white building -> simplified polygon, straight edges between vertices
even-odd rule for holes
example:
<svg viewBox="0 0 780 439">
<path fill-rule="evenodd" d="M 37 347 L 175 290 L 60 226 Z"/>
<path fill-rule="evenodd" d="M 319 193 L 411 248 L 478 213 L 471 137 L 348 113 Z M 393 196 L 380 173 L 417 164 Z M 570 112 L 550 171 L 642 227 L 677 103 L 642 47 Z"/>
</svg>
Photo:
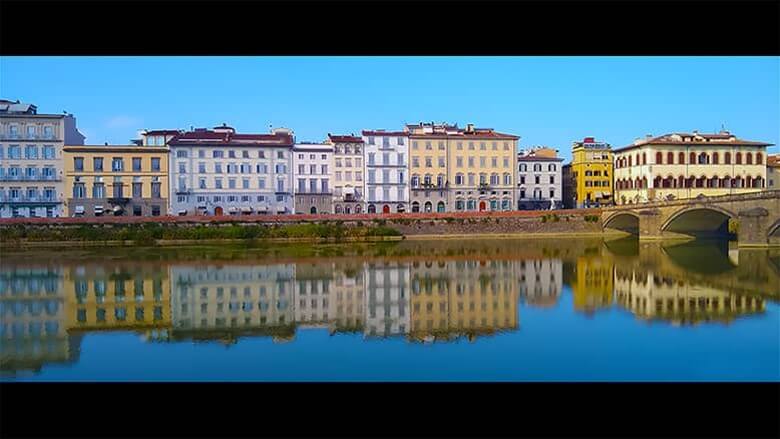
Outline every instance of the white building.
<svg viewBox="0 0 780 439">
<path fill-rule="evenodd" d="M 233 128 L 224 125 L 211 130 L 200 128 L 177 135 L 168 142 L 171 151 L 170 164 L 170 212 L 175 215 L 207 214 L 212 215 L 233 215 L 257 213 L 264 214 L 288 214 L 294 211 L 292 180 L 292 152 L 294 138 L 291 130 L 281 128 L 273 130 L 271 134 L 237 134 Z"/>
<path fill-rule="evenodd" d="M 520 297 L 530 306 L 543 307 L 555 306 L 562 293 L 563 269 L 563 265 L 561 259 L 531 259 L 516 262 Z"/>
<path fill-rule="evenodd" d="M 521 151 L 517 157 L 517 202 L 518 210 L 533 210 L 557 208 L 562 208 L 562 165 L 563 159 L 556 156 L 557 151 L 549 148 L 536 148 L 528 151 Z"/>
<path fill-rule="evenodd" d="M 333 146 L 329 144 L 299 143 L 294 146 L 293 153 L 293 179 L 295 199 L 295 213 L 309 214 L 326 213 L 332 213 L 332 192 Z"/>
<path fill-rule="evenodd" d="M 75 117 L 69 114 L 38 114 L 36 105 L 0 100 L 0 217 L 58 217 L 64 215 L 63 149 L 63 145 L 84 145 L 85 137 L 77 130 Z"/>
<path fill-rule="evenodd" d="M 367 213 L 392 213 L 408 211 L 409 199 L 408 163 L 409 151 L 408 133 L 402 131 L 398 132 L 389 132 L 382 130 L 369 131 L 363 130 L 362 135 L 365 147 L 366 203 Z"/>
<path fill-rule="evenodd" d="M 363 139 L 357 136 L 335 135 L 328 134 L 328 143 L 333 145 L 334 150 L 333 183 L 334 187 L 333 198 L 334 213 L 339 214 L 361 213 L 365 211 L 364 196 L 365 192 L 364 145 Z"/>
</svg>

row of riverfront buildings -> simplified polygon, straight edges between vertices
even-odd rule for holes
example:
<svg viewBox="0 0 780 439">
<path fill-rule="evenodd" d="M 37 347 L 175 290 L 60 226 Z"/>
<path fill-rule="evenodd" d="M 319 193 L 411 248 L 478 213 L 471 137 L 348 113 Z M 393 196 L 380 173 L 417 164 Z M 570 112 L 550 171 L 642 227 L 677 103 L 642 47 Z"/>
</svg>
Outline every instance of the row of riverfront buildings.
<svg viewBox="0 0 780 439">
<path fill-rule="evenodd" d="M 589 207 L 758 191 L 779 186 L 777 157 L 767 157 L 768 143 L 740 139 L 725 130 L 718 134 L 678 133 L 640 139 L 628 146 L 613 150 L 610 144 L 588 137 L 572 146 L 572 163 L 564 165 L 555 148 L 541 147 L 518 150 L 519 136 L 486 128 L 430 123 L 408 124 L 400 131 L 363 130 L 360 136 L 328 134 L 324 141 L 315 143 L 297 142 L 292 129 L 276 128 L 267 133 L 240 133 L 225 124 L 210 129 L 170 130 L 146 130 L 128 145 L 87 145 L 72 114 L 39 114 L 35 105 L 0 99 L 0 217 L 123 216 L 366 213 L 498 211 Z"/>
</svg>

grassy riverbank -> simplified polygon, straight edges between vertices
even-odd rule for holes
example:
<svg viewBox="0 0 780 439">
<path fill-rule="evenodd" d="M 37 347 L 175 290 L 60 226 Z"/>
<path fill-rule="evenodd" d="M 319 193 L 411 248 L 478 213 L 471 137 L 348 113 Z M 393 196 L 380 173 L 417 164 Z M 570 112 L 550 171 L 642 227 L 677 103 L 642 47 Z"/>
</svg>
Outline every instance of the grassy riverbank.
<svg viewBox="0 0 780 439">
<path fill-rule="evenodd" d="M 39 227 L 13 226 L 0 229 L 0 241 L 5 245 L 29 243 L 65 243 L 69 242 L 122 243 L 131 243 L 145 245 L 155 244 L 159 241 L 186 242 L 190 241 L 239 240 L 334 240 L 338 241 L 367 240 L 385 237 L 400 237 L 401 233 L 392 228 L 381 225 L 347 227 L 339 223 L 264 225 L 242 225 L 230 224 L 215 226 L 198 225 L 187 227 L 173 225 L 148 223 L 104 226 L 84 225 L 69 227 Z"/>
</svg>

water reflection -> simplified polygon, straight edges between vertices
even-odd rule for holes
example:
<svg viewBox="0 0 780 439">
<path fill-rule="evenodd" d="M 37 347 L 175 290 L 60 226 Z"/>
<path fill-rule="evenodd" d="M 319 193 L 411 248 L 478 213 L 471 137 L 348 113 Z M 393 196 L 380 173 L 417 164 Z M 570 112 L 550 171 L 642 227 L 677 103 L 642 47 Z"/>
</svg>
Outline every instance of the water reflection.
<svg viewBox="0 0 780 439">
<path fill-rule="evenodd" d="M 640 319 L 682 325 L 715 322 L 729 323 L 740 317 L 765 313 L 767 301 L 780 299 L 780 250 L 735 250 L 726 243 L 699 241 L 676 245 L 640 244 L 635 240 L 576 240 L 569 242 L 528 241 L 410 242 L 376 245 L 258 248 L 159 249 L 126 251 L 105 249 L 56 254 L 26 254 L 4 259 L 0 273 L 0 366 L 5 375 L 40 371 L 44 365 L 78 362 L 82 335 L 107 331 L 136 331 L 148 342 L 185 343 L 215 342 L 231 345 L 247 337 L 267 337 L 278 343 L 294 341 L 298 329 L 322 328 L 332 334 L 361 334 L 364 339 L 401 338 L 413 343 L 469 341 L 520 330 L 522 307 L 559 310 L 566 290 L 570 292 L 572 310 L 597 319 L 601 310 L 624 309 Z"/>
</svg>

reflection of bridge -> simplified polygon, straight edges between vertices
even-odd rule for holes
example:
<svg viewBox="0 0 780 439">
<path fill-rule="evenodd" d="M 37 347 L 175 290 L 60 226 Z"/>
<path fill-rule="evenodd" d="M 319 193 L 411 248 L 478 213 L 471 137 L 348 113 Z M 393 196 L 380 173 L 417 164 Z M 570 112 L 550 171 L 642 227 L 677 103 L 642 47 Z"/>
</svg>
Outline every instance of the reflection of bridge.
<svg viewBox="0 0 780 439">
<path fill-rule="evenodd" d="M 738 238 L 740 246 L 763 246 L 780 244 L 780 190 L 744 194 L 720 196 L 619 206 L 604 208 L 601 215 L 604 227 L 625 231 L 639 236 L 640 239 L 654 239 L 673 238 L 683 236 L 715 236 L 728 234 L 728 219 L 739 220 L 739 234 Z"/>
</svg>

